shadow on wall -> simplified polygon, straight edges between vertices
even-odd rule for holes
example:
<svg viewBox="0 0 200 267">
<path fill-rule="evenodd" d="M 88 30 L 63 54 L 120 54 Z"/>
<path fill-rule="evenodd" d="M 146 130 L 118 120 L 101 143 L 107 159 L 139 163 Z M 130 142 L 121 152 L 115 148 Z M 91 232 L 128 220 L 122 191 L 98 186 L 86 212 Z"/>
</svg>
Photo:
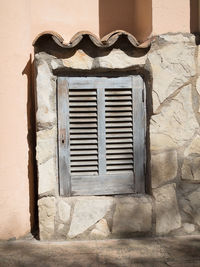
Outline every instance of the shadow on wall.
<svg viewBox="0 0 200 267">
<path fill-rule="evenodd" d="M 199 4 L 198 5 L 199 0 L 190 0 L 190 29 L 191 33 L 195 33 L 199 32 Z"/>
<path fill-rule="evenodd" d="M 115 30 L 124 30 L 134 35 L 138 41 L 143 42 L 151 35 L 152 31 L 152 0 L 125 0 L 121 1 L 111 0 L 99 0 L 99 34 L 101 38 L 107 34 Z"/>
<path fill-rule="evenodd" d="M 36 149 L 35 151 L 36 143 L 36 131 L 35 108 L 35 98 L 34 89 L 33 68 L 33 64 L 32 59 L 30 54 L 30 58 L 25 67 L 22 73 L 22 75 L 26 75 L 27 77 L 27 122 L 28 132 L 27 136 L 28 148 L 29 148 L 28 153 L 28 168 L 29 190 L 29 207 L 31 227 L 31 231 L 34 236 L 37 234 L 38 227 L 37 196 L 37 176 L 36 153 Z"/>
</svg>

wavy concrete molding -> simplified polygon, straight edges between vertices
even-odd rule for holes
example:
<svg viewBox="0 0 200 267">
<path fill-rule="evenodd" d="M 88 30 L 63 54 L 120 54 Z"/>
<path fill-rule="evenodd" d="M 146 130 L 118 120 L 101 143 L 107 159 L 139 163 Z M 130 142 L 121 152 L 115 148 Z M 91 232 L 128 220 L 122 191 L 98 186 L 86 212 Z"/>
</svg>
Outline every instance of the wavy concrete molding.
<svg viewBox="0 0 200 267">
<path fill-rule="evenodd" d="M 151 43 L 151 39 L 148 40 L 141 44 L 139 43 L 135 37 L 131 34 L 125 31 L 121 30 L 117 30 L 108 34 L 101 39 L 100 39 L 95 35 L 92 33 L 88 31 L 82 31 L 78 32 L 71 38 L 70 42 L 66 43 L 65 42 L 62 36 L 56 32 L 50 31 L 45 31 L 41 33 L 35 38 L 33 42 L 33 46 L 37 46 L 37 42 L 43 38 L 43 37 L 48 36 L 52 37 L 52 38 L 56 44 L 63 48 L 72 48 L 79 44 L 84 37 L 87 36 L 92 42 L 92 43 L 98 47 L 102 47 L 104 48 L 112 46 L 118 40 L 120 36 L 125 36 L 130 43 L 135 47 L 140 48 L 145 48 L 149 47 Z"/>
</svg>

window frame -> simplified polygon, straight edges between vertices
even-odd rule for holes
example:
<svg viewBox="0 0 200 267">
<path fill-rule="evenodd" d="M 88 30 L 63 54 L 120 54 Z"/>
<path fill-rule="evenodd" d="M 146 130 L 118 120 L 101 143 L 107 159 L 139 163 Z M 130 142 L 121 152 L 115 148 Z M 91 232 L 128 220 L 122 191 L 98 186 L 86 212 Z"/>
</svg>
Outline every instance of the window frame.
<svg viewBox="0 0 200 267">
<path fill-rule="evenodd" d="M 98 77 L 97 76 L 91 77 L 83 77 L 79 76 L 73 77 L 59 76 L 57 80 L 57 98 L 58 132 L 58 164 L 59 186 L 60 196 L 85 195 L 107 195 L 139 193 L 145 193 L 145 181 L 146 159 L 146 96 L 145 83 L 140 75 L 128 75 L 126 76 L 109 77 L 104 76 Z M 134 179 L 132 183 L 131 191 L 127 187 L 120 191 L 118 187 L 123 188 L 123 184 L 124 180 L 120 178 L 124 175 L 122 174 L 115 174 L 115 180 L 110 175 L 110 185 L 107 181 L 107 175 L 98 175 L 102 178 L 98 182 L 94 184 L 94 177 L 89 177 L 86 183 L 87 189 L 83 191 L 83 183 L 85 183 L 81 177 L 76 177 L 77 181 L 76 191 L 74 193 L 72 190 L 71 178 L 69 166 L 70 166 L 70 151 L 68 134 L 69 130 L 69 111 L 67 108 L 69 105 L 69 101 L 67 91 L 69 89 L 68 82 L 84 78 L 93 79 L 101 79 L 101 81 L 108 79 L 114 79 L 119 78 L 115 80 L 123 84 L 123 80 L 127 77 L 131 78 L 132 95 L 133 97 L 132 101 L 134 101 L 133 108 L 133 123 L 134 121 L 133 132 L 134 141 L 133 152 L 134 163 L 133 174 Z M 96 88 L 98 92 L 101 88 Z M 126 182 L 131 182 L 127 180 Z M 107 182 L 106 187 L 105 182 Z"/>
</svg>

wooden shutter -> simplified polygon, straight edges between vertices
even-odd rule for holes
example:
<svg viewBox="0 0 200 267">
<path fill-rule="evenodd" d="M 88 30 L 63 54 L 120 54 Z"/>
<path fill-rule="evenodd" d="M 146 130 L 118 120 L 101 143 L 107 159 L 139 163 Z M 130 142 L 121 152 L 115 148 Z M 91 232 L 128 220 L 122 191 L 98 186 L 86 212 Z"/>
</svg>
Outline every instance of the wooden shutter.
<svg viewBox="0 0 200 267">
<path fill-rule="evenodd" d="M 142 79 L 138 76 L 130 76 L 117 78 L 93 77 L 58 77 L 58 103 L 59 157 L 59 169 L 60 191 L 61 195 L 98 195 L 121 194 L 144 192 L 145 134 L 144 87 Z"/>
</svg>

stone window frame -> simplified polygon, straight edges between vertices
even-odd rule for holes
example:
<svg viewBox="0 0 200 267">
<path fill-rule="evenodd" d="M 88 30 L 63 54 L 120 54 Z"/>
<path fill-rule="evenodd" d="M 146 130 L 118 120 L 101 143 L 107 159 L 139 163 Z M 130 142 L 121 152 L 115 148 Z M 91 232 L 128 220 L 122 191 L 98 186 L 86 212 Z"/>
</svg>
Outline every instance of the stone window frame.
<svg viewBox="0 0 200 267">
<path fill-rule="evenodd" d="M 38 193 L 40 197 L 47 195 L 52 195 L 59 196 L 60 194 L 59 188 L 58 165 L 58 157 L 57 140 L 58 136 L 57 127 L 57 77 L 62 75 L 69 76 L 108 76 L 117 76 L 140 75 L 144 81 L 145 88 L 146 86 L 146 72 L 144 68 L 145 67 L 146 55 L 138 58 L 131 58 L 122 51 L 117 49 L 114 49 L 106 60 L 102 57 L 102 64 L 99 57 L 99 65 L 92 68 L 93 64 L 88 64 L 87 59 L 80 63 L 80 68 L 69 58 L 69 65 L 67 60 L 58 58 L 50 53 L 37 51 L 35 54 L 36 82 L 36 105 L 37 109 L 36 113 L 37 131 L 37 141 L 36 154 L 38 170 Z M 137 191 L 143 194 L 149 193 L 146 190 L 148 183 L 148 178 L 146 173 L 147 164 L 145 167 L 145 181 L 143 184 L 143 189 Z M 111 57 L 115 57 L 115 53 L 117 56 L 117 61 L 113 61 Z M 145 144 L 147 138 L 146 133 L 146 129 L 147 125 L 145 125 Z M 44 146 L 49 146 L 46 152 Z M 145 111 L 146 109 L 146 101 L 145 103 Z M 145 146 L 145 150 L 148 148 Z"/>
</svg>

